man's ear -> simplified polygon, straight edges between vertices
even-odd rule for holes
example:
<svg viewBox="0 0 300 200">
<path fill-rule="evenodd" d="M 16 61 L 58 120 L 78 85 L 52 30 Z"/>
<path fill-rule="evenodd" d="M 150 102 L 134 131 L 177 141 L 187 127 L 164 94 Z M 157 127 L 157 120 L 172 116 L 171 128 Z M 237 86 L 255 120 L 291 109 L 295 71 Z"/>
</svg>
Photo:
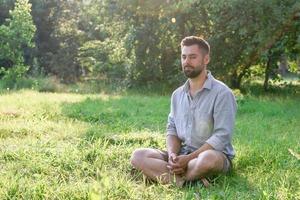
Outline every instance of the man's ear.
<svg viewBox="0 0 300 200">
<path fill-rule="evenodd" d="M 209 54 L 206 54 L 204 57 L 204 64 L 206 65 L 210 62 L 210 58 Z"/>
</svg>

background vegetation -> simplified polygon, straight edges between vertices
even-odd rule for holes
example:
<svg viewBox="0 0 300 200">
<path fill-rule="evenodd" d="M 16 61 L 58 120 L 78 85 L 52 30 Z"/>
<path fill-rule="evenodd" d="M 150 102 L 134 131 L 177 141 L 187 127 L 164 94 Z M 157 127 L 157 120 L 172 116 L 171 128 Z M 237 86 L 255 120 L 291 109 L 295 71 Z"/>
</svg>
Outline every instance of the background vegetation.
<svg viewBox="0 0 300 200">
<path fill-rule="evenodd" d="M 80 81 L 112 84 L 116 87 L 126 88 L 153 87 L 175 89 L 183 80 L 180 68 L 180 49 L 179 44 L 182 38 L 189 35 L 201 35 L 211 43 L 212 49 L 212 60 L 209 67 L 217 77 L 234 88 L 242 88 L 246 81 L 259 77 L 264 83 L 264 90 L 269 89 L 270 83 L 281 78 L 287 76 L 298 79 L 300 60 L 299 56 L 300 42 L 300 3 L 296 0 L 265 0 L 252 2 L 237 0 L 210 1 L 194 0 L 153 0 L 149 1 L 135 0 L 83 0 L 79 1 L 71 0 L 0 0 L 0 60 L 2 84 L 2 88 L 22 87 L 24 81 L 18 84 L 21 78 L 25 76 L 37 77 L 54 76 L 59 82 L 72 83 Z M 27 85 L 34 86 L 30 81 Z"/>
</svg>

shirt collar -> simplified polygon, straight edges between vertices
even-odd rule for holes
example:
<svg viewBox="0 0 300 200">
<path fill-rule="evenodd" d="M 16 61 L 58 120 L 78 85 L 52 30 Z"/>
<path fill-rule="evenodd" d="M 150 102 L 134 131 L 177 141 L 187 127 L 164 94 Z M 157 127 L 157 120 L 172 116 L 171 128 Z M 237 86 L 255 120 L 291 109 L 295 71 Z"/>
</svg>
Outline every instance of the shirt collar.
<svg viewBox="0 0 300 200">
<path fill-rule="evenodd" d="M 210 71 L 208 69 L 207 71 L 207 78 L 204 83 L 203 88 L 210 90 L 211 90 L 212 86 L 212 84 L 214 77 L 212 76 Z M 183 90 L 187 93 L 189 92 L 189 88 L 190 88 L 189 84 L 189 80 L 188 80 L 184 83 L 183 88 Z"/>
</svg>

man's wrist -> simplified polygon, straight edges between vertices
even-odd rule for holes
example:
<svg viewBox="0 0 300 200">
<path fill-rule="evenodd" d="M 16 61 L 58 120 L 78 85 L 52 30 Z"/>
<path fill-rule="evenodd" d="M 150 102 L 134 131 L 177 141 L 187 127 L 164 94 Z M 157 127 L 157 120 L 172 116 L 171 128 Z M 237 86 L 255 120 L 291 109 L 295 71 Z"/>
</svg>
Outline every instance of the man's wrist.
<svg viewBox="0 0 300 200">
<path fill-rule="evenodd" d="M 189 161 L 195 158 L 195 155 L 192 153 L 188 154 L 187 157 L 188 161 Z M 196 155 L 196 157 L 197 157 L 197 156 Z"/>
<path fill-rule="evenodd" d="M 173 151 L 168 151 L 168 155 L 171 156 L 169 155 L 175 154 L 177 157 L 177 153 L 176 153 Z"/>
</svg>

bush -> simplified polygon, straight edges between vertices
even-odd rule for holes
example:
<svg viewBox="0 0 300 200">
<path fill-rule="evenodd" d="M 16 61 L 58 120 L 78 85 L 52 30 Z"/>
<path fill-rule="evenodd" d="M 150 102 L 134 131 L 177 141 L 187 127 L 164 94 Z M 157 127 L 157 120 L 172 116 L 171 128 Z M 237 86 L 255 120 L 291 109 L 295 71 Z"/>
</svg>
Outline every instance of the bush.
<svg viewBox="0 0 300 200">
<path fill-rule="evenodd" d="M 15 66 L 6 70 L 3 68 L 0 69 L 0 74 L 2 74 L 2 82 L 1 87 L 4 88 L 17 88 L 17 83 L 24 75 L 27 72 L 29 68 L 30 67 L 22 65 L 18 65 L 16 66 Z"/>
<path fill-rule="evenodd" d="M 34 89 L 38 90 L 40 92 L 59 92 L 64 91 L 64 87 L 57 78 L 52 76 L 53 77 L 46 77 L 40 78 L 36 80 L 36 84 Z"/>
</svg>

